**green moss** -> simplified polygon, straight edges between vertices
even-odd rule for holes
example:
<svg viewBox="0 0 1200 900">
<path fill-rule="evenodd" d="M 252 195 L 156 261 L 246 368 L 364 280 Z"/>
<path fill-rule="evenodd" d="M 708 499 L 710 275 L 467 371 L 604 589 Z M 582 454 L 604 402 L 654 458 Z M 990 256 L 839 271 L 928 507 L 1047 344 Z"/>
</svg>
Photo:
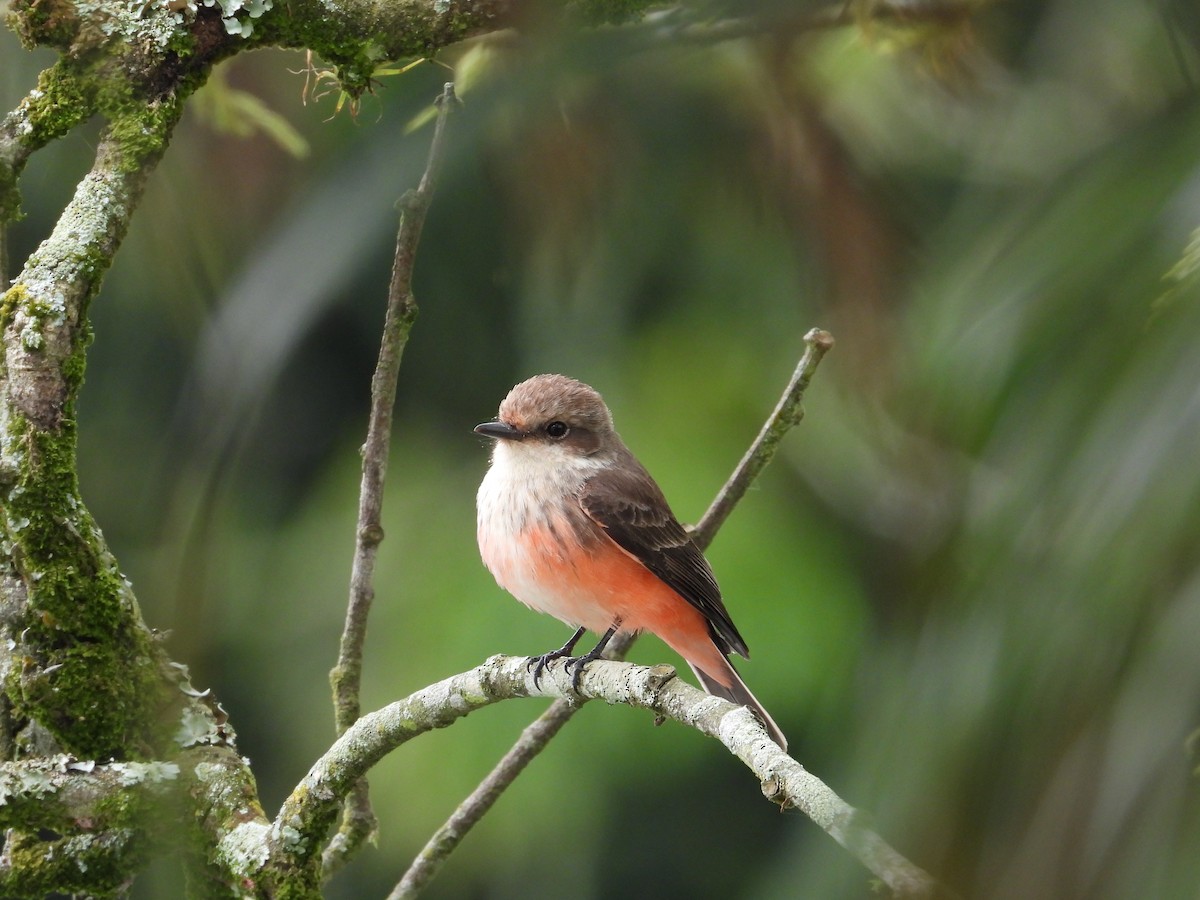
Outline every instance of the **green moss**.
<svg viewBox="0 0 1200 900">
<path fill-rule="evenodd" d="M 17 480 L 6 487 L 4 501 L 8 537 L 29 594 L 20 622 L 22 665 L 14 668 L 8 687 L 16 716 L 36 719 L 60 741 L 64 749 L 82 758 L 126 758 L 153 754 L 155 748 L 166 745 L 171 726 L 158 715 L 170 705 L 170 693 L 155 664 L 157 650 L 139 623 L 128 588 L 105 549 L 95 525 L 79 499 L 75 466 L 75 431 L 73 403 L 68 402 L 62 427 L 54 431 L 37 430 L 19 415 L 10 417 L 8 446 L 24 448 Z"/>
<path fill-rule="evenodd" d="M 40 74 L 37 88 L 29 94 L 18 108 L 11 114 L 20 120 L 20 140 L 28 147 L 37 148 L 64 134 L 92 113 L 92 105 L 72 62 L 61 60 Z M 0 222 L 14 221 L 19 217 L 20 199 L 17 183 L 23 164 L 24 157 L 20 157 L 17 165 L 10 167 L 0 165 Z"/>
<path fill-rule="evenodd" d="M 6 803 L 2 805 L 3 815 L 1 819 L 4 828 L 33 833 L 46 830 L 62 834 L 68 833 L 76 828 L 76 823 L 64 812 L 59 805 L 52 802 L 42 802 L 45 795 L 38 792 L 38 803 Z M 20 789 L 27 790 L 24 784 Z"/>
<path fill-rule="evenodd" d="M 74 395 L 83 384 L 86 367 L 86 348 L 90 345 L 92 337 L 92 330 L 89 322 L 85 320 L 80 329 L 81 335 L 74 349 L 60 365 L 60 369 L 68 389 Z"/>
<path fill-rule="evenodd" d="M 145 841 L 138 836 L 117 832 L 106 832 L 102 834 L 78 834 L 46 840 L 30 834 L 13 834 L 5 844 L 5 853 L 10 863 L 8 870 L 20 874 L 19 896 L 28 897 L 77 893 L 96 898 L 121 896 L 130 871 L 140 867 L 140 860 L 145 858 Z"/>
<path fill-rule="evenodd" d="M 165 98 L 149 99 L 134 91 L 125 80 L 107 80 L 97 100 L 98 109 L 109 119 L 108 135 L 115 143 L 119 153 L 117 164 L 121 172 L 134 173 L 145 171 L 147 160 L 156 160 L 165 150 L 174 127 L 182 112 L 182 96 L 177 93 Z"/>
<path fill-rule="evenodd" d="M 17 172 L 9 167 L 0 165 L 0 225 L 20 220 L 21 195 L 17 185 Z"/>
<path fill-rule="evenodd" d="M 64 58 L 53 66 L 40 72 L 37 91 L 41 94 L 31 99 L 28 114 L 31 131 L 28 139 L 41 146 L 58 137 L 64 135 L 91 114 L 93 110 L 93 94 L 86 73 L 80 71 L 75 61 Z"/>
<path fill-rule="evenodd" d="M 360 34 L 347 35 L 341 27 L 331 27 L 331 22 L 309 15 L 294 17 L 288 15 L 286 5 L 280 4 L 258 24 L 255 35 L 263 44 L 310 49 L 335 69 L 341 88 L 353 97 L 358 97 L 368 89 L 373 72 L 379 63 L 378 52 L 370 46 L 372 42 Z"/>
<path fill-rule="evenodd" d="M 54 2 L 50 0 L 12 0 L 5 20 L 8 27 L 16 33 L 23 46 L 30 50 L 41 44 L 65 49 L 69 48 L 79 29 L 80 22 L 75 7 L 71 3 Z"/>
<path fill-rule="evenodd" d="M 13 286 L 0 297 L 0 329 L 5 328 L 10 324 L 18 307 L 28 299 L 28 292 L 24 285 L 17 284 Z"/>
<path fill-rule="evenodd" d="M 318 851 L 306 859 L 302 864 L 295 861 L 295 865 L 288 868 L 276 867 L 270 870 L 267 880 L 271 887 L 270 896 L 276 900 L 321 900 L 319 866 L 320 852 Z"/>
<path fill-rule="evenodd" d="M 298 15 L 288 15 L 286 6 L 279 6 L 260 22 L 255 34 L 264 44 L 310 49 L 333 68 L 342 90 L 354 99 L 371 89 L 374 72 L 384 62 L 403 58 L 432 56 L 439 48 L 455 43 L 479 25 L 479 14 L 456 13 L 457 5 L 447 3 L 447 12 L 440 13 L 425 5 L 407 4 L 397 8 L 386 23 L 374 23 L 367 14 L 355 18 L 353 9 L 348 7 L 348 14 L 334 20 L 316 3 L 308 3 Z"/>
</svg>

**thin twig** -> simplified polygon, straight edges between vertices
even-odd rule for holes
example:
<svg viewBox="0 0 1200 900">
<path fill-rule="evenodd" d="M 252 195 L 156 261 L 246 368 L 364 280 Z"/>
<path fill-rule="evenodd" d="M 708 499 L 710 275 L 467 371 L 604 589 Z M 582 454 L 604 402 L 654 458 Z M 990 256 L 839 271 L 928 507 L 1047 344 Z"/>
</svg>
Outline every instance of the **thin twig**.
<svg viewBox="0 0 1200 900">
<path fill-rule="evenodd" d="M 823 357 L 834 344 L 832 335 L 820 329 L 812 329 L 805 336 L 806 349 L 785 391 L 755 440 L 704 515 L 692 531 L 692 538 L 702 550 L 706 548 L 735 506 L 768 463 L 772 460 L 782 439 L 790 429 L 799 423 L 803 416 L 802 400 L 812 376 Z"/>
<path fill-rule="evenodd" d="M 371 385 L 371 404 L 367 437 L 362 449 L 363 463 L 355 550 L 350 581 L 349 600 L 337 663 L 330 674 L 338 735 L 344 733 L 361 715 L 360 691 L 363 650 L 369 612 L 374 597 L 373 576 L 378 547 L 384 537 L 381 516 L 395 398 L 402 354 L 419 309 L 411 289 L 416 250 L 444 156 L 446 120 L 456 98 L 452 82 L 446 84 L 437 102 L 438 112 L 427 164 L 417 189 L 406 193 L 400 202 L 401 211 L 379 358 Z M 347 797 L 340 829 L 325 849 L 322 873 L 327 878 L 375 832 L 376 820 L 369 803 L 367 784 L 362 778 Z"/>
<path fill-rule="evenodd" d="M 407 900 L 418 895 L 432 880 L 469 831 L 492 807 L 504 791 L 579 709 L 582 703 L 558 699 L 537 719 L 527 727 L 510 750 L 433 835 L 390 894 L 387 900 Z M 806 349 L 789 384 L 756 439 L 691 534 L 701 551 L 706 549 L 729 514 L 753 481 L 773 457 L 783 436 L 802 419 L 802 398 L 820 361 L 834 343 L 832 334 L 813 328 L 805 337 Z M 604 657 L 616 660 L 624 659 L 637 637 L 636 633 L 618 633 L 609 644 Z"/>
</svg>

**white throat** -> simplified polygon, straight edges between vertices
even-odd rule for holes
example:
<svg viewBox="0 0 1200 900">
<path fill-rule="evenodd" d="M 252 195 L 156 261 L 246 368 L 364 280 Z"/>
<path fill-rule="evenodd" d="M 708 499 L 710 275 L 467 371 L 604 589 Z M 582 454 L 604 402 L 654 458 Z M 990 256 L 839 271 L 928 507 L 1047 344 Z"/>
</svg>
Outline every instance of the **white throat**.
<svg viewBox="0 0 1200 900">
<path fill-rule="evenodd" d="M 572 503 L 588 478 L 608 463 L 604 455 L 583 456 L 566 447 L 556 444 L 511 441 L 500 439 L 493 449 L 490 466 L 480 486 L 477 497 L 478 522 L 481 529 L 492 531 L 499 530 L 510 535 L 518 534 L 532 524 L 546 522 L 548 509 L 561 508 L 564 502 Z"/>
</svg>

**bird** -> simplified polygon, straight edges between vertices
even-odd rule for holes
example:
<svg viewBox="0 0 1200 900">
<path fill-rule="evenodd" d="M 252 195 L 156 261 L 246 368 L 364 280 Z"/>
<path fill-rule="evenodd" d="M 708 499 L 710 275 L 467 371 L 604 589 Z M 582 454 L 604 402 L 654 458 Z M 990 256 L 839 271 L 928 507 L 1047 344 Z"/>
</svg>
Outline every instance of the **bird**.
<svg viewBox="0 0 1200 900">
<path fill-rule="evenodd" d="M 541 374 L 515 385 L 500 404 L 497 418 L 475 426 L 475 433 L 493 440 L 490 463 L 477 493 L 477 539 L 482 560 L 499 585 L 531 609 L 552 615 L 577 630 L 562 647 L 529 659 L 536 685 L 547 664 L 564 657 L 576 689 L 582 667 L 599 656 L 617 632 L 651 632 L 684 658 L 706 692 L 752 709 L 776 744 L 786 750 L 786 737 L 728 660 L 733 653 L 749 659 L 748 648 L 726 609 L 715 576 L 705 556 L 671 510 L 662 490 L 617 434 L 611 412 L 600 394 L 590 386 L 561 374 Z M 587 630 L 603 636 L 593 650 L 580 656 L 570 655 Z"/>
</svg>

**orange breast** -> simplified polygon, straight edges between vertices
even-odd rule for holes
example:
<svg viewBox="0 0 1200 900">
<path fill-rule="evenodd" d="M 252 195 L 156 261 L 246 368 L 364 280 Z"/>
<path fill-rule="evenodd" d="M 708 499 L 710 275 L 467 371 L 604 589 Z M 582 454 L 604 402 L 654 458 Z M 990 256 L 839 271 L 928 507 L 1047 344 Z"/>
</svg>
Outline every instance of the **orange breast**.
<svg viewBox="0 0 1200 900">
<path fill-rule="evenodd" d="M 703 614 L 606 535 L 582 545 L 574 536 L 571 524 L 563 519 L 529 525 L 513 539 L 479 532 L 479 541 L 484 560 L 500 585 L 524 603 L 572 625 L 581 625 L 600 635 L 619 620 L 621 631 L 648 631 L 658 636 L 688 661 L 725 683 L 726 664 L 709 635 L 708 624 Z"/>
</svg>

